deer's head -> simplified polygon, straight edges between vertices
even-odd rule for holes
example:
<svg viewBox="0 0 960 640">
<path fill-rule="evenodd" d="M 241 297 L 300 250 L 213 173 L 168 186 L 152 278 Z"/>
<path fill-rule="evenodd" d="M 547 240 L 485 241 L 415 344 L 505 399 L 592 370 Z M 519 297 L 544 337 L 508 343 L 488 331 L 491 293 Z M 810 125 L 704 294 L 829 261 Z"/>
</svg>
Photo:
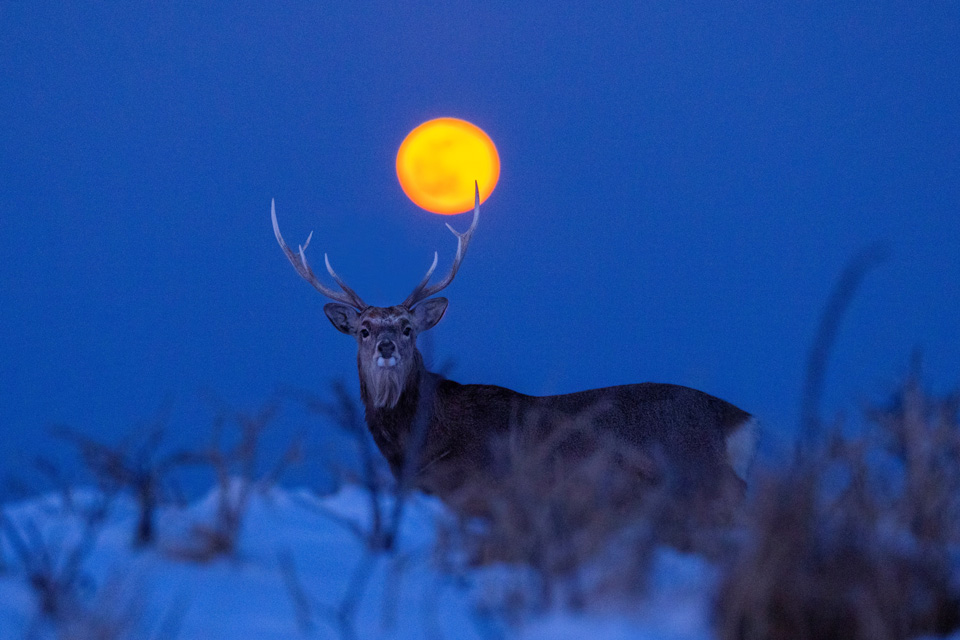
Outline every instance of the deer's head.
<svg viewBox="0 0 960 640">
<path fill-rule="evenodd" d="M 473 219 L 470 228 L 462 234 L 447 225 L 458 239 L 457 251 L 450 272 L 436 284 L 428 284 L 439 260 L 436 252 L 431 266 L 422 280 L 401 305 L 386 307 L 377 307 L 366 304 L 334 271 L 325 253 L 325 264 L 328 272 L 342 291 L 332 289 L 321 283 L 307 262 L 305 251 L 312 237 L 312 233 L 296 253 L 286 244 L 280 233 L 273 203 L 271 207 L 272 222 L 277 241 L 296 271 L 322 294 L 335 301 L 324 305 L 325 314 L 337 330 L 355 338 L 358 346 L 358 364 L 362 389 L 370 402 L 379 408 L 391 408 L 395 406 L 408 382 L 414 379 L 420 368 L 422 360 L 416 345 L 417 336 L 436 325 L 445 313 L 449 301 L 444 297 L 431 298 L 452 282 L 461 264 L 479 219 L 479 192 L 475 184 L 475 203 Z"/>
</svg>

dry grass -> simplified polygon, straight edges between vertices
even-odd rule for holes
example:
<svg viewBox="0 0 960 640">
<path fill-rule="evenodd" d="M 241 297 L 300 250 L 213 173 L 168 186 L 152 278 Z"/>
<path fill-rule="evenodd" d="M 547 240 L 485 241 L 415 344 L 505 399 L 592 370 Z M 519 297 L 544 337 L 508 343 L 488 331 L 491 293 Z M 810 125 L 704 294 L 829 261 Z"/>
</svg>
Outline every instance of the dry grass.
<svg viewBox="0 0 960 640">
<path fill-rule="evenodd" d="M 151 634 L 144 623 L 142 593 L 118 578 L 98 585 L 86 570 L 89 558 L 94 552 L 110 506 L 108 497 L 100 495 L 69 500 L 61 499 L 43 505 L 39 512 L 30 513 L 22 509 L 12 516 L 0 509 L 0 547 L 8 547 L 13 557 L 9 567 L 11 575 L 22 579 L 34 596 L 35 612 L 24 629 L 23 638 L 57 638 L 61 640 L 128 640 L 134 638 L 173 638 L 164 627 Z M 48 525 L 51 518 L 70 524 L 71 533 L 65 533 L 62 527 Z"/>
<path fill-rule="evenodd" d="M 208 522 L 195 524 L 191 529 L 188 538 L 165 546 L 164 550 L 173 558 L 193 562 L 206 563 L 221 557 L 235 555 L 246 515 L 254 492 L 265 492 L 275 484 L 288 466 L 301 458 L 300 440 L 295 440 L 267 473 L 261 470 L 261 441 L 263 433 L 273 420 L 277 411 L 276 404 L 270 403 L 253 415 L 240 412 L 221 412 L 215 421 L 210 446 L 201 452 L 178 455 L 177 464 L 192 464 L 207 467 L 213 471 L 216 483 L 216 507 L 213 518 Z"/>
<path fill-rule="evenodd" d="M 841 437 L 839 429 L 788 466 L 755 478 L 750 500 L 744 504 L 735 483 L 704 490 L 707 477 L 672 466 L 654 451 L 634 451 L 593 429 L 589 414 L 576 419 L 542 421 L 562 425 L 548 434 L 520 428 L 497 448 L 492 472 L 465 486 L 452 503 L 459 517 L 441 536 L 442 556 L 462 558 L 470 566 L 507 563 L 519 569 L 518 587 L 505 592 L 498 606 L 507 620 L 547 606 L 576 607 L 614 600 L 628 603 L 644 591 L 653 550 L 662 544 L 707 554 L 724 568 L 715 606 L 717 636 L 726 640 L 896 640 L 960 629 L 960 426 L 957 396 L 939 400 L 924 394 L 917 380 L 909 380 L 889 407 L 868 409 L 869 424 L 861 438 Z"/>
<path fill-rule="evenodd" d="M 370 514 L 370 526 L 362 529 L 352 522 L 345 522 L 332 513 L 326 512 L 327 516 L 347 526 L 362 539 L 366 547 L 374 551 L 390 549 L 398 524 L 391 520 L 388 496 L 398 497 L 399 490 L 386 462 L 377 450 L 363 417 L 364 410 L 358 398 L 351 393 L 343 380 L 338 379 L 331 382 L 330 389 L 333 401 L 325 400 L 308 392 L 291 390 L 285 393 L 302 404 L 311 412 L 331 420 L 333 425 L 347 435 L 355 445 L 359 464 L 333 464 L 331 469 L 340 484 L 349 483 L 361 485 L 367 490 Z"/>
<path fill-rule="evenodd" d="M 178 463 L 178 454 L 171 453 L 164 455 L 159 454 L 165 429 L 160 421 L 144 432 L 135 432 L 115 445 L 102 443 L 64 426 L 53 431 L 55 436 L 75 447 L 84 464 L 97 481 L 99 487 L 107 496 L 126 491 L 136 500 L 138 515 L 133 537 L 133 544 L 137 547 L 145 547 L 156 543 L 156 513 L 159 508 L 172 500 L 176 493 L 169 478 Z"/>
<path fill-rule="evenodd" d="M 740 494 L 739 480 L 732 490 L 736 497 L 724 494 L 724 482 L 712 477 L 707 491 L 702 477 L 695 472 L 674 467 L 655 449 L 644 451 L 624 445 L 615 435 L 594 429 L 591 411 L 576 417 L 555 416 L 548 420 L 533 419 L 525 428 L 510 430 L 511 436 L 495 447 L 493 468 L 481 478 L 466 484 L 451 503 L 459 516 L 454 527 L 443 532 L 441 550 L 453 550 L 466 556 L 468 564 L 481 565 L 503 562 L 533 570 L 540 593 L 526 595 L 527 605 L 554 603 L 576 608 L 602 597 L 635 595 L 644 589 L 652 550 L 662 542 L 685 549 L 716 550 L 732 520 Z M 536 424 L 551 425 L 546 431 L 536 429 Z"/>
<path fill-rule="evenodd" d="M 60 500 L 51 509 L 49 516 L 59 517 L 76 527 L 75 536 L 54 535 L 45 531 L 41 522 L 48 514 L 41 516 L 25 514 L 15 519 L 0 508 L 0 545 L 10 550 L 13 560 L 10 564 L 12 573 L 21 575 L 30 588 L 35 598 L 40 618 L 56 622 L 67 618 L 81 606 L 83 592 L 90 580 L 84 569 L 87 559 L 95 547 L 109 510 L 109 498 L 96 498 L 88 504 L 79 505 L 72 501 Z"/>
<path fill-rule="evenodd" d="M 903 469 L 902 486 L 898 495 L 894 495 L 899 524 L 907 528 L 920 543 L 927 546 L 960 545 L 960 421 L 958 417 L 959 396 L 955 395 L 938 400 L 925 395 L 918 380 L 912 377 L 904 386 L 891 409 L 868 409 L 868 415 L 877 426 L 882 448 L 897 461 Z"/>
<path fill-rule="evenodd" d="M 855 442 L 834 434 L 824 445 L 783 472 L 760 479 L 745 522 L 748 535 L 739 555 L 732 561 L 718 596 L 718 634 L 725 640 L 781 639 L 825 639 L 878 640 L 907 638 L 924 633 L 946 633 L 960 627 L 960 598 L 950 564 L 960 542 L 960 437 L 956 399 L 936 400 L 925 396 L 915 379 L 905 385 L 894 407 L 868 411 L 876 427 Z"/>
</svg>

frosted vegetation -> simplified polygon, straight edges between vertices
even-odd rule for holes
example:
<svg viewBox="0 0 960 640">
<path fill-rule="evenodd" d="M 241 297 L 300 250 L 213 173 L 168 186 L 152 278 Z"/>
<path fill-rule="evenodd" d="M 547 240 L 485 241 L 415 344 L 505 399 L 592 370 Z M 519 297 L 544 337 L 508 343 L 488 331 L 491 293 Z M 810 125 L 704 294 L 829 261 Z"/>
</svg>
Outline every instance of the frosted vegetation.
<svg viewBox="0 0 960 640">
<path fill-rule="evenodd" d="M 745 500 L 720 505 L 683 486 L 683 476 L 655 450 L 634 453 L 596 431 L 587 419 L 553 420 L 561 428 L 530 438 L 512 436 L 493 446 L 494 470 L 482 483 L 467 483 L 446 502 L 396 485 L 365 428 L 357 401 L 343 384 L 333 384 L 325 396 L 289 392 L 255 413 L 219 410 L 205 447 L 189 451 L 165 444 L 162 420 L 114 443 L 97 442 L 73 430 L 59 429 L 51 448 L 77 456 L 87 470 L 84 483 L 64 476 L 57 462 L 40 462 L 37 467 L 57 488 L 0 507 L 0 638 L 76 640 L 252 639 L 604 639 L 836 640 L 960 639 L 960 395 L 933 397 L 924 391 L 918 368 L 888 400 L 865 409 L 856 429 L 840 421 L 824 425 L 816 411 L 826 356 L 843 310 L 867 264 L 861 260 L 845 273 L 827 308 L 808 368 L 802 439 L 791 456 L 752 470 Z M 350 453 L 326 459 L 305 452 L 302 437 L 278 448 L 264 446 L 284 409 L 293 403 L 322 418 L 310 427 L 338 433 L 350 444 Z M 282 480 L 310 465 L 337 479 L 330 490 Z M 204 473 L 210 490 L 191 500 L 179 489 L 183 475 Z"/>
<path fill-rule="evenodd" d="M 567 436 L 533 445 L 505 444 L 502 481 L 478 489 L 493 506 L 487 519 L 463 517 L 437 499 L 417 493 L 399 496 L 361 427 L 358 412 L 341 386 L 337 402 L 319 405 L 354 437 L 357 463 L 340 467 L 340 488 L 326 496 L 307 488 L 282 488 L 278 483 L 290 465 L 304 464 L 297 442 L 275 460 L 259 460 L 260 440 L 277 412 L 274 406 L 252 415 L 237 414 L 215 421 L 210 446 L 197 452 L 166 452 L 154 430 L 117 445 L 99 444 L 70 431 L 57 434 L 86 461 L 91 487 L 64 486 L 58 491 L 4 505 L 0 519 L 0 635 L 4 638 L 552 638 L 944 638 L 960 629 L 960 433 L 956 398 L 930 399 L 911 378 L 887 405 L 866 410 L 869 427 L 853 438 L 836 424 L 789 465 L 754 469 L 747 503 L 726 523 L 697 511 L 703 507 L 674 493 L 668 479 L 647 488 L 641 499 L 626 500 L 610 462 L 619 452 L 604 445 L 576 466 L 552 467 L 551 451 Z M 189 466 L 203 466 L 216 481 L 207 495 L 188 503 L 174 489 L 175 474 Z"/>
</svg>

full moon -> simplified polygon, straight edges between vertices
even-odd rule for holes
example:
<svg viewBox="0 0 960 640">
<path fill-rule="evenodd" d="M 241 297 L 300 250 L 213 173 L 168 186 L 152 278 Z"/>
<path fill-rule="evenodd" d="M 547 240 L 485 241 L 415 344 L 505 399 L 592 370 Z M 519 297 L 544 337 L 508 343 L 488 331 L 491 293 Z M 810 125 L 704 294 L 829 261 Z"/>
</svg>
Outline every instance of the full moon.
<svg viewBox="0 0 960 640">
<path fill-rule="evenodd" d="M 474 180 L 478 184 L 481 203 L 487 199 L 496 186 L 500 171 L 500 161 L 495 145 L 485 132 L 471 123 L 457 118 L 437 118 L 423 123 L 409 133 L 400 146 L 396 161 L 397 176 L 404 192 L 415 204 L 430 212 L 448 215 L 470 211 L 474 205 Z"/>
</svg>

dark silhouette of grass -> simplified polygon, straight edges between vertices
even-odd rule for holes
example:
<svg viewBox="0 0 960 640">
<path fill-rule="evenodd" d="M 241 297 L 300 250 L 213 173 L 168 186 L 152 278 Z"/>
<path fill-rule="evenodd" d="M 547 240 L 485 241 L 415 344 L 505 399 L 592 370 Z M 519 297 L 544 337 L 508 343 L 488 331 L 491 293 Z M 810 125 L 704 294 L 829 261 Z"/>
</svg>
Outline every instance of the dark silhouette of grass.
<svg viewBox="0 0 960 640">
<path fill-rule="evenodd" d="M 945 634 L 960 628 L 960 594 L 957 590 L 955 553 L 960 537 L 960 435 L 955 398 L 935 400 L 924 394 L 913 379 L 902 390 L 903 405 L 895 409 L 870 409 L 876 429 L 862 440 L 851 441 L 836 433 L 787 470 L 760 478 L 745 519 L 746 541 L 732 561 L 718 593 L 718 631 L 722 640 L 783 639 L 899 639 L 925 634 Z M 886 466 L 874 463 L 885 452 L 888 457 Z"/>
<path fill-rule="evenodd" d="M 800 457 L 806 449 L 816 446 L 823 436 L 819 411 L 829 357 L 837 337 L 842 319 L 863 279 L 869 271 L 879 265 L 889 255 L 889 247 L 884 243 L 878 243 L 864 249 L 847 264 L 832 291 L 821 315 L 815 338 L 808 355 L 801 398 L 800 421 L 800 437 L 797 442 L 796 456 Z"/>
<path fill-rule="evenodd" d="M 210 445 L 205 450 L 178 454 L 175 463 L 185 465 L 198 465 L 212 470 L 216 484 L 216 507 L 213 517 L 209 522 L 197 523 L 192 527 L 188 538 L 165 546 L 165 551 L 175 558 L 195 562 L 209 562 L 219 557 L 235 555 L 244 522 L 254 491 L 265 492 L 276 484 L 286 468 L 301 458 L 300 439 L 295 440 L 267 472 L 261 472 L 261 437 L 276 416 L 278 405 L 271 401 L 254 414 L 222 409 L 215 418 Z"/>
<path fill-rule="evenodd" d="M 864 275 L 886 255 L 884 246 L 874 246 L 861 253 L 844 270 L 827 303 L 808 361 L 802 399 L 800 438 L 792 464 L 755 479 L 757 486 L 744 518 L 745 540 L 730 560 L 717 597 L 717 632 L 722 640 L 875 640 L 899 640 L 923 634 L 945 634 L 960 628 L 960 597 L 955 550 L 960 539 L 960 429 L 956 395 L 940 400 L 923 393 L 918 371 L 906 381 L 892 407 L 869 407 L 866 413 L 874 427 L 855 441 L 843 435 L 839 424 L 826 434 L 818 412 L 829 356 L 844 313 Z"/>
<path fill-rule="evenodd" d="M 97 480 L 100 488 L 106 493 L 128 492 L 136 501 L 138 514 L 132 543 L 138 547 L 152 546 L 156 541 L 156 512 L 159 507 L 173 501 L 179 492 L 174 489 L 171 478 L 172 473 L 180 463 L 181 453 L 159 454 L 165 430 L 162 423 L 157 423 L 141 434 L 137 433 L 115 445 L 100 442 L 72 429 L 61 427 L 54 430 L 55 436 L 75 447 L 86 467 Z"/>
</svg>

